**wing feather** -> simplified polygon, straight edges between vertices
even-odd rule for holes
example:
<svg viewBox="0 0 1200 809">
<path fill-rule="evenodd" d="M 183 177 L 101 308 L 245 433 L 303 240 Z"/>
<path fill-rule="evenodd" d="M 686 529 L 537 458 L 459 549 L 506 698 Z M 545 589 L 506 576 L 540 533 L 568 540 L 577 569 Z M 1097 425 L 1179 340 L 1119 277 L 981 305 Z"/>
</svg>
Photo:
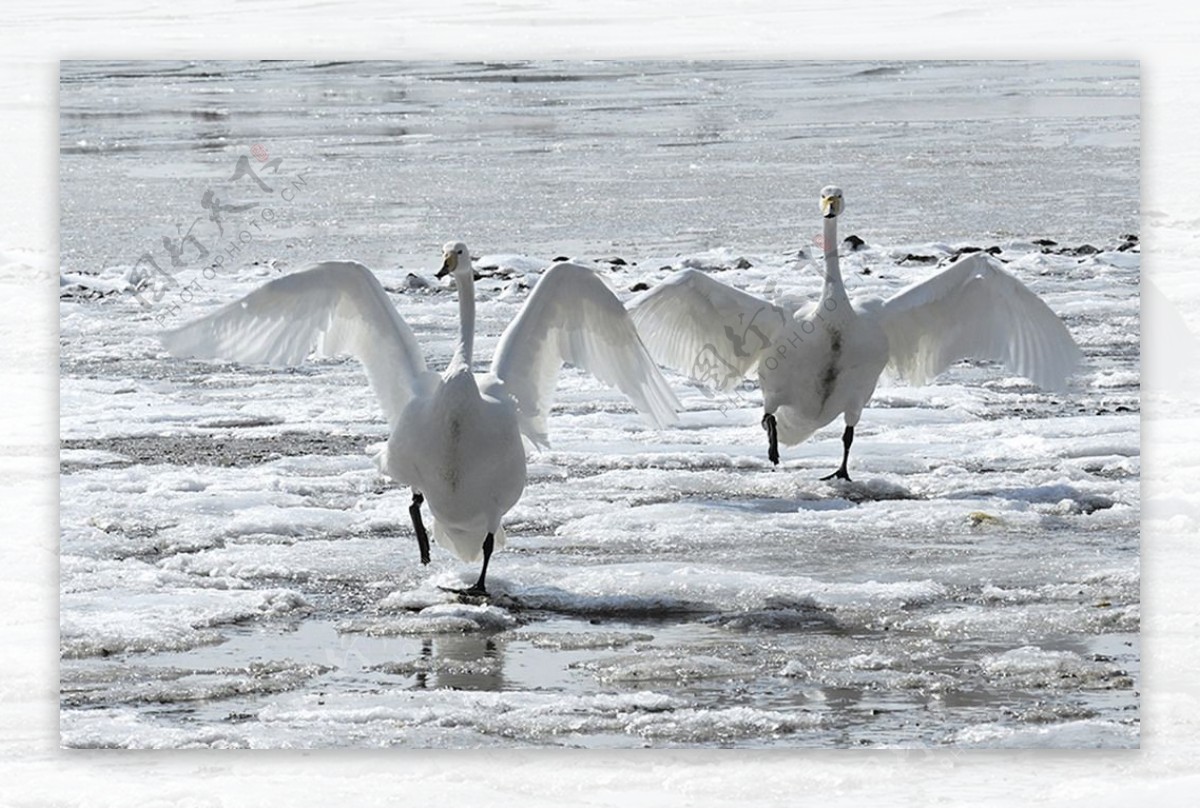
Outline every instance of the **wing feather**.
<svg viewBox="0 0 1200 809">
<path fill-rule="evenodd" d="M 987 255 L 978 252 L 960 260 L 937 275 L 897 293 L 879 306 L 879 317 L 890 343 L 890 365 L 900 376 L 915 384 L 923 384 L 960 359 L 986 359 L 1000 362 L 1011 371 L 1028 378 L 1044 389 L 1061 390 L 1081 359 L 1081 352 L 1060 319 L 1039 297 Z"/>
<path fill-rule="evenodd" d="M 503 333 L 495 351 L 491 371 L 518 403 L 522 431 L 537 444 L 547 444 L 546 416 L 551 408 L 560 367 L 566 362 L 585 369 L 604 382 L 621 390 L 654 426 L 661 427 L 673 422 L 680 406 L 639 337 L 631 318 L 615 295 L 590 268 L 562 262 L 549 268 L 538 282 L 522 310 Z"/>
<path fill-rule="evenodd" d="M 771 303 L 726 285 L 697 270 L 685 269 L 674 274 L 630 303 L 629 307 L 639 331 L 657 362 L 719 390 L 730 390 L 755 368 L 764 354 L 775 342 L 792 318 L 785 310 Z"/>
<path fill-rule="evenodd" d="M 242 298 L 205 317 L 160 335 L 165 347 L 174 356 L 280 366 L 301 364 L 313 352 L 321 356 L 352 355 L 362 362 L 390 424 L 394 427 L 418 379 L 425 371 L 425 363 L 415 336 L 393 305 L 375 275 L 364 265 L 348 261 L 329 261 L 271 281 Z"/>
</svg>

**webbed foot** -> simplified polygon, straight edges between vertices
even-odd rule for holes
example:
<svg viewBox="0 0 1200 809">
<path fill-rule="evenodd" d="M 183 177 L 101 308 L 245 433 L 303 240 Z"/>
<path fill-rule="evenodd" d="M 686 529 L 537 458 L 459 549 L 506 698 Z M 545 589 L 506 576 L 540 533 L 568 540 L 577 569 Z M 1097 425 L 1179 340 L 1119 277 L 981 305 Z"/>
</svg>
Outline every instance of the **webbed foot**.
<svg viewBox="0 0 1200 809">
<path fill-rule="evenodd" d="M 461 601 L 478 604 L 484 602 L 491 597 L 487 589 L 476 584 L 468 588 L 455 588 L 438 586 L 440 590 L 457 595 Z"/>
</svg>

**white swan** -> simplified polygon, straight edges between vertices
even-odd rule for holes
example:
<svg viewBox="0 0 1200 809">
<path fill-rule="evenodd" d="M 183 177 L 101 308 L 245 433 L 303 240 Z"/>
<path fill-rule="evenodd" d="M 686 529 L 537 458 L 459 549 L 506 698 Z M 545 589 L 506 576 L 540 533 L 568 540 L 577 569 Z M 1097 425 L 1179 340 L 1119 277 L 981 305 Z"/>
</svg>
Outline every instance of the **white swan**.
<svg viewBox="0 0 1200 809">
<path fill-rule="evenodd" d="M 460 338 L 454 358 L 441 376 L 427 370 L 416 339 L 369 268 L 352 261 L 327 262 L 275 280 L 210 315 L 161 336 L 173 356 L 285 365 L 300 364 L 315 348 L 320 355 L 350 354 L 360 360 L 387 416 L 391 436 L 377 460 L 383 473 L 414 490 L 410 512 L 424 564 L 429 562 L 429 543 L 419 509 L 426 499 L 435 519 L 433 533 L 437 542 L 468 562 L 483 558 L 478 581 L 462 594 L 483 597 L 490 554 L 506 542 L 501 520 L 520 498 L 527 478 L 522 433 L 541 446 L 547 444 L 546 421 L 562 363 L 576 364 L 625 393 L 654 426 L 672 423 L 680 406 L 642 343 L 624 307 L 599 277 L 586 267 L 560 262 L 547 270 L 498 343 L 489 373 L 471 373 L 475 322 L 474 272 L 467 248 L 461 243 L 448 243 L 438 278 L 451 274 L 457 285 L 460 314 Z"/>
<path fill-rule="evenodd" d="M 822 293 L 816 305 L 795 311 L 738 291 L 694 270 L 680 271 L 630 303 L 635 322 L 656 361 L 719 389 L 728 391 L 756 368 L 764 401 L 763 427 L 768 433 L 770 461 L 779 463 L 778 442 L 797 444 L 842 414 L 845 422 L 842 465 L 827 478 L 850 480 L 847 467 L 855 427 L 886 365 L 913 384 L 923 384 L 958 360 L 969 358 L 995 360 L 1046 389 L 1062 390 L 1081 353 L 1059 318 L 1032 292 L 985 253 L 974 253 L 956 262 L 942 272 L 887 299 L 849 302 L 839 269 L 836 223 L 844 205 L 841 188 L 829 185 L 820 192 L 824 224 L 825 274 Z"/>
</svg>

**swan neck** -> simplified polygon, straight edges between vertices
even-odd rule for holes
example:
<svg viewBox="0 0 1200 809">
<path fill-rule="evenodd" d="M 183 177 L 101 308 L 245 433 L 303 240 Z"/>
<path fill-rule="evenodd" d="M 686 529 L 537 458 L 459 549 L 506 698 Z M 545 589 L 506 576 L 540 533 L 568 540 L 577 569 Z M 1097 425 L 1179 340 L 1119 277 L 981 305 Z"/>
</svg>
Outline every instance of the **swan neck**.
<svg viewBox="0 0 1200 809">
<path fill-rule="evenodd" d="M 461 281 L 458 285 L 458 296 L 460 319 L 460 337 L 452 364 L 465 366 L 469 371 L 473 361 L 473 342 L 475 327 L 475 297 L 473 273 L 465 280 Z"/>
<path fill-rule="evenodd" d="M 830 217 L 824 219 L 824 261 L 825 265 L 823 297 L 845 299 L 846 295 L 839 263 L 839 246 L 837 232 L 837 217 Z"/>
</svg>

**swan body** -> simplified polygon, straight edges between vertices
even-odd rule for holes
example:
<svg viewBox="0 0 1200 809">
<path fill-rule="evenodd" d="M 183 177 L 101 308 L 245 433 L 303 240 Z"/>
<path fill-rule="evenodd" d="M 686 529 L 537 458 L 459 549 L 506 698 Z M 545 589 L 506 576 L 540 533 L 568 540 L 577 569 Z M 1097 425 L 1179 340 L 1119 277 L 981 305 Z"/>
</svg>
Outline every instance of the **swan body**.
<svg viewBox="0 0 1200 809">
<path fill-rule="evenodd" d="M 460 337 L 454 357 L 442 375 L 427 370 L 417 340 L 370 269 L 356 262 L 330 261 L 270 282 L 221 310 L 161 336 L 166 348 L 174 356 L 281 365 L 299 364 L 314 350 L 321 355 L 349 354 L 362 361 L 387 418 L 391 435 L 376 460 L 383 474 L 414 490 L 410 511 L 424 564 L 429 562 L 428 541 L 420 510 L 426 501 L 434 517 L 433 540 L 465 561 L 483 560 L 479 580 L 464 594 L 486 596 L 486 574 L 491 553 L 506 542 L 502 519 L 521 497 L 527 477 L 523 435 L 539 446 L 547 443 L 545 416 L 550 409 L 559 371 L 564 362 L 576 364 L 623 391 L 651 424 L 661 427 L 673 421 L 679 405 L 640 339 L 624 307 L 596 274 L 580 265 L 556 264 L 547 270 L 499 341 L 489 372 L 472 371 L 474 332 L 474 272 L 468 251 L 463 243 L 446 244 L 439 278 L 452 274 L 459 293 Z"/>
<path fill-rule="evenodd" d="M 756 371 L 764 400 L 763 426 L 769 435 L 768 459 L 778 464 L 778 442 L 796 445 L 841 415 L 845 422 L 842 465 L 831 476 L 849 480 L 847 465 L 855 428 L 885 367 L 914 384 L 924 384 L 960 359 L 993 359 L 1047 389 L 1062 390 L 1082 355 L 1061 321 L 1044 302 L 985 253 L 969 254 L 930 279 L 916 283 L 885 300 L 849 301 L 838 262 L 836 221 L 845 206 L 841 189 L 829 185 L 821 191 L 825 251 L 824 282 L 819 300 L 803 309 L 781 306 L 729 287 L 696 270 L 682 270 L 629 303 L 636 324 L 657 362 L 724 391 Z"/>
<path fill-rule="evenodd" d="M 391 433 L 384 452 L 376 458 L 383 474 L 421 493 L 434 516 L 433 535 L 436 542 L 464 561 L 475 562 L 483 555 L 483 539 L 492 534 L 495 549 L 507 543 L 501 520 L 518 501 L 526 483 L 526 460 L 514 401 L 504 393 L 500 381 L 483 374 L 479 378 L 466 367 L 458 366 L 439 379 L 428 394 L 412 399 L 401 416 L 401 427 Z"/>
</svg>

